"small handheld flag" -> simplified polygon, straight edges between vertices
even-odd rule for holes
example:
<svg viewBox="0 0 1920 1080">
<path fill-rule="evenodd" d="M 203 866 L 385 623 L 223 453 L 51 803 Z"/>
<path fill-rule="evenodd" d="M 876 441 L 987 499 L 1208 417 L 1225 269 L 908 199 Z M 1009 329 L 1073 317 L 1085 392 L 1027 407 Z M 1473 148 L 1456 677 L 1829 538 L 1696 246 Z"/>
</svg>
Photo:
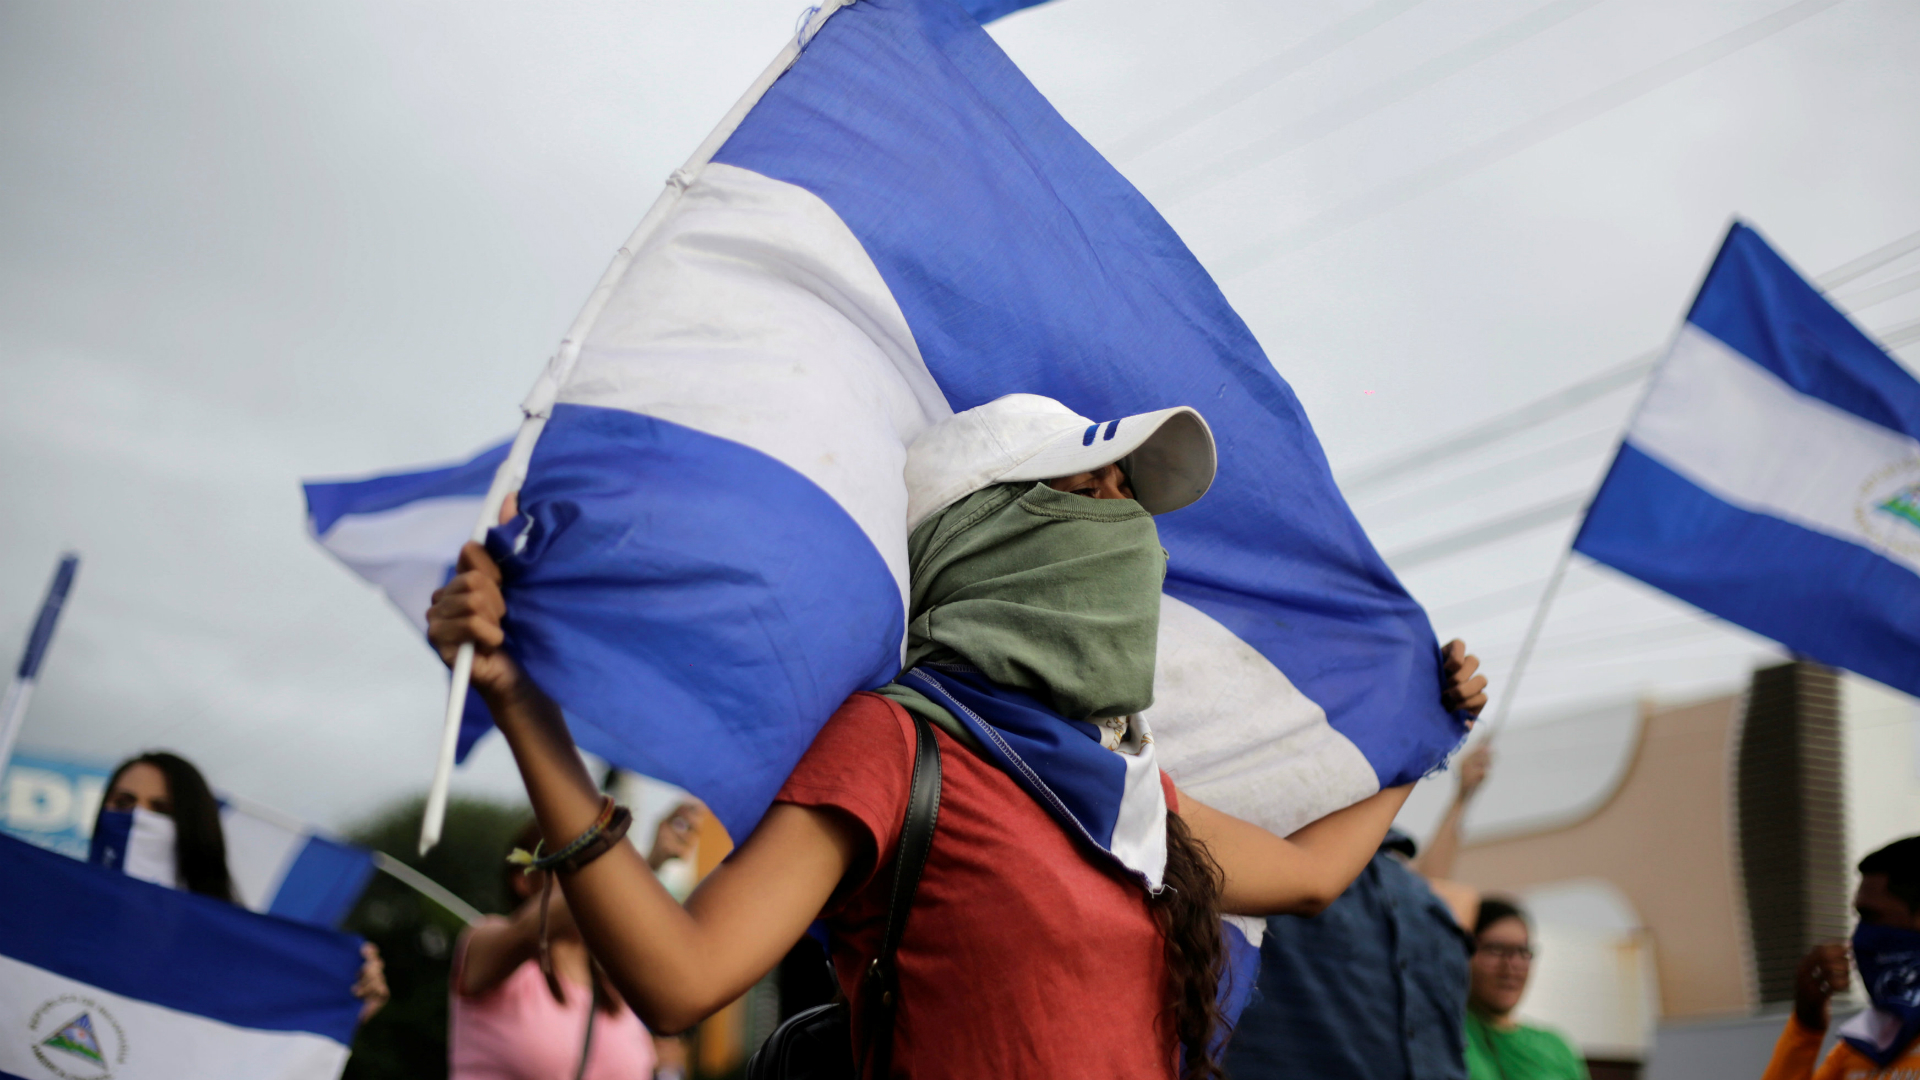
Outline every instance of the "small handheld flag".
<svg viewBox="0 0 1920 1080">
<path fill-rule="evenodd" d="M 319 926 L 336 927 L 361 896 L 374 869 L 374 853 L 252 804 L 222 799 L 220 821 L 236 902 L 247 909 Z M 137 811 L 104 811 L 90 841 L 88 862 L 158 884 L 175 887 L 175 833 L 163 816 Z M 165 829 L 148 828 L 154 824 L 167 824 Z"/>
<path fill-rule="evenodd" d="M 337 932 L 256 914 L 213 898 L 171 890 L 0 836 L 0 1013 L 0 1077 L 138 1076 L 186 1080 L 212 1076 L 244 1076 L 272 1080 L 334 1080 L 345 1065 L 360 1006 L 350 992 L 361 965 L 358 940 Z"/>
<path fill-rule="evenodd" d="M 1920 695 L 1920 383 L 1789 266 L 1753 229 L 1733 224 L 1623 441 L 1574 543 L 1575 550 L 1815 659 Z"/>
</svg>

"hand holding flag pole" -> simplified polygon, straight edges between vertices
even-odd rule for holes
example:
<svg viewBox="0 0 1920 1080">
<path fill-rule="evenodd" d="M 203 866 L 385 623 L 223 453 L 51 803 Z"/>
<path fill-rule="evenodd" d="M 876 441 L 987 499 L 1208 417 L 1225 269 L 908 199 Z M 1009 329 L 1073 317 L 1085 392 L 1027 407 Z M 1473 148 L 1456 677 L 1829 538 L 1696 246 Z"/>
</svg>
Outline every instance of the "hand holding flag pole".
<svg viewBox="0 0 1920 1080">
<path fill-rule="evenodd" d="M 475 650 L 472 643 L 461 645 L 452 666 L 449 693 L 434 775 L 425 808 L 418 852 L 425 856 L 440 840 L 465 703 L 470 683 Z M 529 414 L 524 420 L 509 452 L 496 472 L 470 539 L 476 543 L 484 543 L 489 530 L 497 523 L 507 498 L 518 490 L 524 480 L 533 446 L 545 424 L 545 416 Z"/>
</svg>

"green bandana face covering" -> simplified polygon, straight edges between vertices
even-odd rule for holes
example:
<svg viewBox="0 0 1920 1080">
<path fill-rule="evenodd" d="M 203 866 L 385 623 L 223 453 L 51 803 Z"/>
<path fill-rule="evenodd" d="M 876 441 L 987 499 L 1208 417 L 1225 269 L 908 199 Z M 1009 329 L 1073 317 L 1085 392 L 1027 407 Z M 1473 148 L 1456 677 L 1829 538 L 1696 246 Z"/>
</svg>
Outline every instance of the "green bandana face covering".
<svg viewBox="0 0 1920 1080">
<path fill-rule="evenodd" d="M 977 492 L 921 523 L 909 540 L 911 595 L 906 668 L 925 662 L 970 664 L 999 685 L 1026 692 L 1070 720 L 1138 714 L 1151 705 L 1160 597 L 1167 561 L 1152 516 L 1134 500 L 1097 500 L 1036 484 L 1002 484 Z"/>
</svg>

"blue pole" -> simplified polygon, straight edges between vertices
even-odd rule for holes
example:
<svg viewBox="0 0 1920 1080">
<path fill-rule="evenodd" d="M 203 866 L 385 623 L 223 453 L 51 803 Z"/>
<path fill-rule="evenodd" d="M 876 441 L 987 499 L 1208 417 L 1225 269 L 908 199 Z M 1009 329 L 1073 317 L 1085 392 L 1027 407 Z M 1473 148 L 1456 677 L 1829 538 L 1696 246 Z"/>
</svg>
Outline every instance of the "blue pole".
<svg viewBox="0 0 1920 1080">
<path fill-rule="evenodd" d="M 38 673 L 50 644 L 60 615 L 77 573 L 79 555 L 70 552 L 63 555 L 40 608 L 13 679 L 0 700 L 0 776 L 4 776 Z"/>
</svg>

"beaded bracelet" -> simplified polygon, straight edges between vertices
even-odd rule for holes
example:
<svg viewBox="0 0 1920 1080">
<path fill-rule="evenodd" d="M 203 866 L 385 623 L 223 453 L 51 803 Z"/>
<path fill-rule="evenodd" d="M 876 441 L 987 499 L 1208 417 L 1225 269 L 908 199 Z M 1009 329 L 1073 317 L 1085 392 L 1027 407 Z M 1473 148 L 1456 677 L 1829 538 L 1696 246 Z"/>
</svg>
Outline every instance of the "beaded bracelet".
<svg viewBox="0 0 1920 1080">
<path fill-rule="evenodd" d="M 532 852 L 517 848 L 507 857 L 510 863 L 521 866 L 523 875 L 548 870 L 541 887 L 539 914 L 538 966 L 554 999 L 564 1004 L 567 998 L 552 966 L 548 928 L 549 906 L 556 872 L 574 872 L 588 864 L 614 846 L 624 837 L 631 825 L 631 813 L 624 807 L 618 807 L 610 796 L 603 796 L 602 808 L 594 823 L 570 844 L 551 855 L 542 856 L 538 853 L 544 842 L 536 844 Z"/>
<path fill-rule="evenodd" d="M 578 851 L 603 831 L 611 819 L 615 804 L 611 796 L 603 796 L 601 807 L 595 821 L 572 842 L 558 852 L 542 855 L 541 850 L 545 845 L 544 839 L 530 852 L 516 848 L 508 857 L 508 861 L 523 867 L 522 874 L 529 874 L 550 869 Z"/>
</svg>

